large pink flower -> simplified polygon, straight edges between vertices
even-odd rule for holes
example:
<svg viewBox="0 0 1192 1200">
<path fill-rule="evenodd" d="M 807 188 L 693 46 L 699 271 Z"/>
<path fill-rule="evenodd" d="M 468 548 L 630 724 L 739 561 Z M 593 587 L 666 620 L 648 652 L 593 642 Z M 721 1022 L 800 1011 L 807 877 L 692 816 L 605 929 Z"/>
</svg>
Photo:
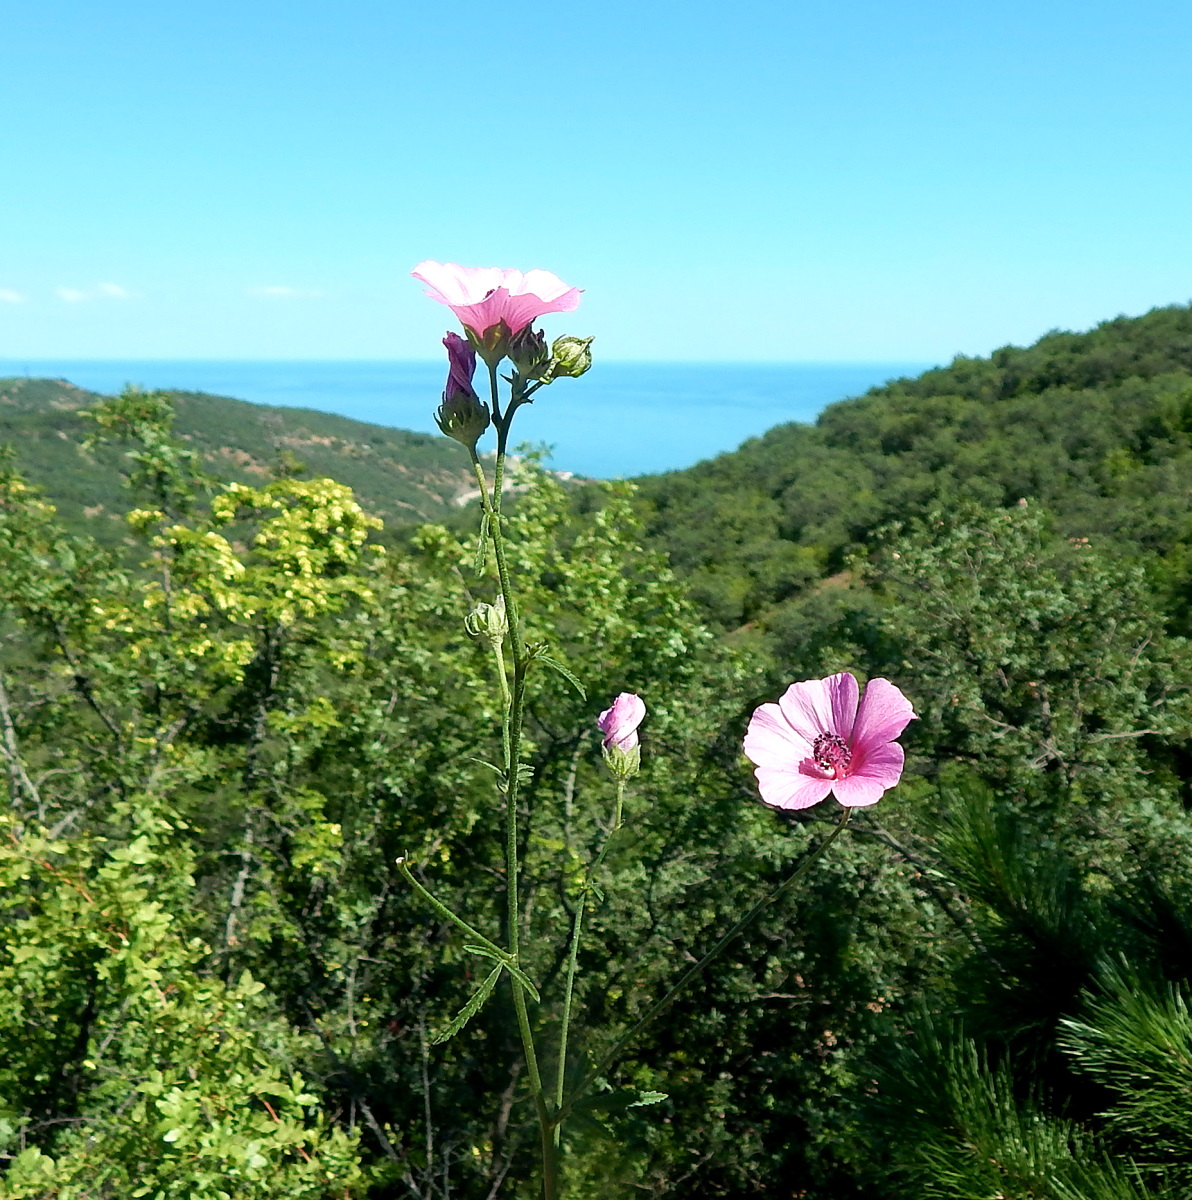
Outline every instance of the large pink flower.
<svg viewBox="0 0 1192 1200">
<path fill-rule="evenodd" d="M 581 289 L 569 287 L 552 273 L 535 269 L 525 274 L 513 269 L 463 267 L 453 263 L 442 264 L 429 260 L 416 265 L 411 274 L 427 284 L 427 294 L 452 309 L 463 325 L 479 336 L 503 320 L 512 336 L 543 314 L 575 310 L 580 301 Z"/>
<path fill-rule="evenodd" d="M 833 794 L 846 807 L 870 806 L 899 781 L 904 765 L 904 750 L 895 740 L 915 716 L 910 703 L 896 686 L 882 678 L 870 680 L 858 705 L 859 688 L 856 679 L 849 672 L 792 684 L 777 703 L 762 704 L 753 714 L 744 742 L 744 752 L 756 766 L 755 773 L 764 802 L 782 809 L 804 809 Z"/>
</svg>

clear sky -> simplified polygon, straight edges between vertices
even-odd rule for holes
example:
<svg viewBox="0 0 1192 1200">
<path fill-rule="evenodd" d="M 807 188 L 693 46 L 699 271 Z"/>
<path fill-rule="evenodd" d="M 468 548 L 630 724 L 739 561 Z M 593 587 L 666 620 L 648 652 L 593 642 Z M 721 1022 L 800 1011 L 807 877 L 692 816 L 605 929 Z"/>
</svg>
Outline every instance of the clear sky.
<svg viewBox="0 0 1192 1200">
<path fill-rule="evenodd" d="M 598 3 L 365 0 L 43 0 L 5 5 L 0 37 L 0 357 L 430 358 L 449 315 L 424 297 L 407 272 L 421 258 L 552 270 L 587 293 L 579 313 L 550 319 L 551 332 L 593 333 L 607 358 L 935 361 L 1192 298 L 1192 7 L 1187 0 L 732 0 L 602 0 Z"/>
</svg>

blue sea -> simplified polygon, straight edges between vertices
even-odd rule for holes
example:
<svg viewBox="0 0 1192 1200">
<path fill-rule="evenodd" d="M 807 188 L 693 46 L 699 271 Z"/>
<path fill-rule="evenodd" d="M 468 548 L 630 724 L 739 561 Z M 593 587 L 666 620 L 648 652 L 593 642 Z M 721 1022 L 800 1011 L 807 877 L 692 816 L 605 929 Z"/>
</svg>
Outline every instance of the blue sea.
<svg viewBox="0 0 1192 1200">
<path fill-rule="evenodd" d="M 780 423 L 813 421 L 828 403 L 861 393 L 892 378 L 920 373 L 929 363 L 869 363 L 716 364 L 599 362 L 580 380 L 562 379 L 541 391 L 532 406 L 522 409 L 515 422 L 512 440 L 550 445 L 552 468 L 600 478 L 625 477 L 686 467 L 730 449 Z M 206 392 L 268 405 L 313 409 L 398 428 L 437 434 L 433 419 L 445 378 L 445 365 L 435 362 L 359 361 L 7 360 L 0 360 L 0 376 L 60 377 L 88 390 L 111 394 L 131 382 L 147 388 Z"/>
</svg>

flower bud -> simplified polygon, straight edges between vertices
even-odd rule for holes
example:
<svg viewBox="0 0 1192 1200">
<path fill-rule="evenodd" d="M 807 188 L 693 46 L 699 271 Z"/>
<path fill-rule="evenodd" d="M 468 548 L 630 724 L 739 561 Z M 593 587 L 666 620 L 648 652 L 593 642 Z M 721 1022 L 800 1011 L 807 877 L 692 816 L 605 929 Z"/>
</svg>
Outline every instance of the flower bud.
<svg viewBox="0 0 1192 1200">
<path fill-rule="evenodd" d="M 620 779 L 628 779 L 637 773 L 640 767 L 640 749 L 637 729 L 646 713 L 646 706 L 639 696 L 629 693 L 621 693 L 610 708 L 601 713 L 596 724 L 603 734 L 603 757 L 611 772 Z"/>
<path fill-rule="evenodd" d="M 551 348 L 552 361 L 550 371 L 551 378 L 578 377 L 590 369 L 592 362 L 590 347 L 593 337 L 582 338 L 566 335 L 556 339 Z"/>
<path fill-rule="evenodd" d="M 535 380 L 540 378 L 547 372 L 552 356 L 545 343 L 545 334 L 528 325 L 509 341 L 508 356 L 520 376 L 527 380 Z"/>
<path fill-rule="evenodd" d="M 490 423 L 489 406 L 476 397 L 460 393 L 451 399 L 445 397 L 435 414 L 435 420 L 442 433 L 454 439 L 472 451 Z"/>
<path fill-rule="evenodd" d="M 488 641 L 492 645 L 500 644 L 507 634 L 509 628 L 504 596 L 500 594 L 494 604 L 479 603 L 465 618 L 465 630 L 471 637 Z"/>
<path fill-rule="evenodd" d="M 602 750 L 605 763 L 614 777 L 623 780 L 628 780 L 637 774 L 640 769 L 640 746 L 635 745 L 629 750 L 623 750 L 616 746 L 610 747 L 604 746 Z"/>
<path fill-rule="evenodd" d="M 476 366 L 476 355 L 474 349 L 455 332 L 449 331 L 441 341 L 448 351 L 449 373 L 443 399 L 452 399 L 461 392 L 476 397 L 473 382 Z"/>
<path fill-rule="evenodd" d="M 468 343 L 456 333 L 450 331 L 443 340 L 449 359 L 449 374 L 441 405 L 435 415 L 436 422 L 443 433 L 474 451 L 477 442 L 490 423 L 490 413 L 487 405 L 480 401 L 472 385 L 476 364 L 476 353 Z"/>
<path fill-rule="evenodd" d="M 474 329 L 465 325 L 468 342 L 475 352 L 490 367 L 494 367 L 508 354 L 510 339 L 509 327 L 503 319 L 480 334 Z"/>
</svg>

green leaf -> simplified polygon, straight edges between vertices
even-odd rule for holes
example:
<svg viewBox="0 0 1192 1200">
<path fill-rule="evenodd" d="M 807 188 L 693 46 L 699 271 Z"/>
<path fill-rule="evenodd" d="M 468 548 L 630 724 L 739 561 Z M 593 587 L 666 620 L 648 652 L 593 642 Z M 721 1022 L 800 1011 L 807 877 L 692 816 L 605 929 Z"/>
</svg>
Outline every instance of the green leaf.
<svg viewBox="0 0 1192 1200">
<path fill-rule="evenodd" d="M 495 951 L 488 947 L 474 944 L 465 944 L 463 949 L 504 965 L 508 959 L 508 955 L 503 952 Z"/>
<path fill-rule="evenodd" d="M 446 1028 L 432 1037 L 432 1044 L 441 1044 L 449 1040 L 462 1030 L 473 1016 L 480 1010 L 491 994 L 499 979 L 504 966 L 499 964 L 482 982 L 464 1007 Z"/>
<path fill-rule="evenodd" d="M 586 690 L 574 674 L 555 659 L 545 654 L 538 654 L 538 660 L 553 669 L 571 684 L 581 698 L 586 701 L 587 697 Z"/>
<path fill-rule="evenodd" d="M 496 953 L 486 947 L 466 943 L 464 949 L 500 963 L 534 1000 L 536 1003 L 540 1003 L 540 995 L 536 987 L 526 974 L 512 962 L 508 955 Z"/>
<path fill-rule="evenodd" d="M 638 1099 L 630 1104 L 629 1107 L 649 1106 L 668 1099 L 668 1094 L 654 1091 L 646 1091 L 640 1093 Z"/>
<path fill-rule="evenodd" d="M 540 1003 L 540 996 L 536 987 L 526 974 L 517 967 L 512 964 L 507 962 L 504 966 L 512 976 L 533 999 L 536 1003 Z"/>
</svg>

